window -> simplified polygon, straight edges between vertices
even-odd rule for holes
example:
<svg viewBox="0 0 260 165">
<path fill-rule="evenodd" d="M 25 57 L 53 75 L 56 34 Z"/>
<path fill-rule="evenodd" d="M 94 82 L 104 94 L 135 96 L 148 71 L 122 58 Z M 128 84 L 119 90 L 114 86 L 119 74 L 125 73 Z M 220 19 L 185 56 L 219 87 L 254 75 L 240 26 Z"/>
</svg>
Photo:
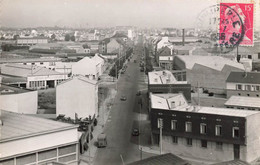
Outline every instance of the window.
<svg viewBox="0 0 260 165">
<path fill-rule="evenodd" d="M 242 90 L 242 85 L 241 84 L 237 84 L 236 87 L 237 90 Z"/>
<path fill-rule="evenodd" d="M 237 127 L 233 127 L 233 138 L 239 138 L 239 128 Z"/>
<path fill-rule="evenodd" d="M 27 65 L 27 63 L 23 63 L 23 65 Z"/>
<path fill-rule="evenodd" d="M 248 55 L 248 59 L 252 59 L 252 55 Z"/>
<path fill-rule="evenodd" d="M 43 65 L 43 62 L 40 62 L 40 65 Z"/>
<path fill-rule="evenodd" d="M 176 130 L 177 128 L 177 121 L 175 120 L 171 120 L 171 130 Z"/>
<path fill-rule="evenodd" d="M 205 140 L 201 140 L 201 147 L 206 148 L 207 148 L 207 141 Z"/>
<path fill-rule="evenodd" d="M 160 126 L 163 127 L 163 119 L 159 118 L 157 120 L 157 127 L 160 128 Z"/>
<path fill-rule="evenodd" d="M 238 93 L 239 96 L 242 94 Z"/>
<path fill-rule="evenodd" d="M 201 123 L 200 126 L 200 133 L 202 134 L 206 134 L 207 132 L 207 125 L 205 123 Z"/>
<path fill-rule="evenodd" d="M 247 96 L 250 96 L 250 94 L 247 94 Z"/>
<path fill-rule="evenodd" d="M 255 90 L 258 91 L 260 90 L 260 86 L 255 86 Z"/>
<path fill-rule="evenodd" d="M 192 123 L 190 122 L 186 122 L 185 125 L 185 131 L 188 132 L 192 132 Z"/>
<path fill-rule="evenodd" d="M 223 143 L 221 142 L 216 142 L 216 149 L 218 150 L 222 150 L 223 148 Z"/>
<path fill-rule="evenodd" d="M 186 141 L 187 139 L 187 144 L 188 146 L 192 146 L 192 138 L 187 138 Z"/>
<path fill-rule="evenodd" d="M 251 85 L 245 85 L 245 90 L 251 91 Z"/>
<path fill-rule="evenodd" d="M 33 65 L 35 65 L 35 63 L 30 63 Z"/>
<path fill-rule="evenodd" d="M 215 130 L 215 135 L 217 136 L 221 136 L 222 134 L 222 126 L 220 125 L 216 125 Z"/>
<path fill-rule="evenodd" d="M 176 144 L 178 143 L 178 137 L 176 136 L 172 136 L 172 142 Z"/>
</svg>

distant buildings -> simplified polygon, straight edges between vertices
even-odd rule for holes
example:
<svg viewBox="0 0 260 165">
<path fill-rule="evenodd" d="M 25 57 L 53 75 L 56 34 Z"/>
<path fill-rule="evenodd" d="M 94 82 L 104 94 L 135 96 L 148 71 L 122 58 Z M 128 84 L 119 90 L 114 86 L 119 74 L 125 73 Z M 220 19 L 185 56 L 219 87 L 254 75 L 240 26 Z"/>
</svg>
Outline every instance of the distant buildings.
<svg viewBox="0 0 260 165">
<path fill-rule="evenodd" d="M 156 55 L 156 62 L 160 65 L 158 66 L 164 69 L 168 69 L 169 70 L 173 68 L 173 55 L 174 57 L 173 49 L 170 48 L 166 46 L 162 48 L 161 48 L 157 54 Z"/>
<path fill-rule="evenodd" d="M 148 92 L 155 93 L 182 93 L 189 102 L 191 101 L 191 85 L 186 82 L 188 81 L 177 81 L 176 79 L 170 71 L 166 70 L 162 71 L 157 71 L 149 72 L 148 75 Z"/>
<path fill-rule="evenodd" d="M 0 119 L 2 124 L 0 126 L 1 131 L 0 138 L 0 164 L 15 164 L 19 165 L 30 164 L 51 164 L 57 162 L 63 163 L 71 165 L 77 165 L 78 163 L 79 150 L 78 143 L 78 135 L 77 126 L 69 124 L 46 119 L 19 114 L 2 110 L 0 110 Z"/>
<path fill-rule="evenodd" d="M 9 86 L 5 85 L 0 83 L 0 109 L 12 112 L 27 114 L 35 114 L 37 113 L 38 103 L 38 93 L 39 92 L 26 89 L 22 89 L 17 87 Z"/>
<path fill-rule="evenodd" d="M 260 156 L 260 138 L 259 140 L 260 133 L 259 120 L 260 116 L 260 112 L 256 111 L 221 108 L 189 106 L 186 102 L 182 94 L 150 94 L 151 102 L 151 114 L 152 141 L 157 145 L 161 139 L 162 141 L 163 152 L 167 152 L 203 159 L 217 161 L 227 161 L 235 159 L 239 159 L 248 162 L 256 161 Z M 159 138 L 160 126 L 162 124 L 162 139 Z"/>
<path fill-rule="evenodd" d="M 16 79 L 17 77 L 23 79 L 22 83 L 20 82 L 10 82 L 10 84 L 13 84 L 21 87 L 25 87 L 29 89 L 44 89 L 49 87 L 51 88 L 56 87 L 56 85 L 65 80 L 69 77 L 66 73 L 61 73 L 42 67 L 31 65 L 32 66 L 27 65 L 17 64 L 5 64 L 1 66 L 1 74 L 10 78 L 14 77 L 13 81 L 17 81 Z M 3 80 L 3 82 L 5 78 L 4 76 Z"/>
<path fill-rule="evenodd" d="M 98 113 L 98 90 L 97 81 L 81 76 L 73 76 L 72 78 L 64 82 L 57 86 L 56 91 L 56 112 L 57 116 L 60 115 L 64 115 L 73 119 L 78 118 L 83 118 L 83 119 L 90 116 L 93 117 L 97 117 Z"/>
<path fill-rule="evenodd" d="M 227 98 L 229 98 L 234 95 L 235 96 L 240 96 L 255 97 L 259 97 L 260 95 L 260 72 L 231 72 L 227 78 L 226 81 L 226 90 Z"/>
<path fill-rule="evenodd" d="M 16 44 L 19 46 L 28 46 L 35 45 L 41 43 L 48 43 L 48 38 L 46 37 L 30 37 L 26 38 L 17 38 Z"/>
<path fill-rule="evenodd" d="M 177 55 L 174 59 L 174 69 L 177 70 L 186 70 L 186 76 L 188 83 L 190 83 L 194 91 L 196 87 L 199 87 L 209 91 L 210 92 L 221 94 L 225 94 L 226 84 L 225 82 L 230 72 L 235 71 L 243 71 L 245 67 L 241 64 L 235 61 L 218 56 L 202 56 L 188 55 L 190 56 L 182 55 Z"/>
</svg>

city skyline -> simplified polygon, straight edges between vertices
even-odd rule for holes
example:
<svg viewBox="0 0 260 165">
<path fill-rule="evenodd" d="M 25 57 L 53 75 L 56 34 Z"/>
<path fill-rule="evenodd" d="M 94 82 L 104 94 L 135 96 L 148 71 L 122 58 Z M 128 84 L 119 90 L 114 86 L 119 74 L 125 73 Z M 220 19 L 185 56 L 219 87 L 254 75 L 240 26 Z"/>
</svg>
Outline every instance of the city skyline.
<svg viewBox="0 0 260 165">
<path fill-rule="evenodd" d="M 139 1 L 135 0 L 134 1 L 126 0 L 123 1 L 115 0 L 110 1 L 100 0 L 93 1 L 89 0 L 47 0 L 43 1 L 21 0 L 15 0 L 11 1 L 3 0 L 1 9 L 1 27 L 34 27 L 45 26 L 43 27 L 54 26 L 79 28 L 94 27 L 121 26 L 159 27 L 165 27 L 188 28 L 194 27 L 194 20 L 201 10 L 209 6 L 214 4 L 214 0 L 195 0 L 191 1 L 185 0 L 167 0 L 163 2 L 158 0 L 143 0 Z"/>
</svg>

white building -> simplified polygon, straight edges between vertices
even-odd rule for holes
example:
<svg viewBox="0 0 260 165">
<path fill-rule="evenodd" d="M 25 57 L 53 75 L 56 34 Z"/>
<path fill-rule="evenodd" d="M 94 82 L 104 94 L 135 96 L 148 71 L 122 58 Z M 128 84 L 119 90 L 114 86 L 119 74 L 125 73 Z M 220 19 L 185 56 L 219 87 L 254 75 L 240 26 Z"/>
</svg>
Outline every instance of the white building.
<svg viewBox="0 0 260 165">
<path fill-rule="evenodd" d="M 169 43 L 169 38 L 167 37 L 162 37 L 162 38 L 157 44 L 157 50 L 161 49 L 162 47 L 171 45 L 170 41 Z"/>
<path fill-rule="evenodd" d="M 80 118 L 85 118 L 91 116 L 91 117 L 99 115 L 98 114 L 98 90 L 97 81 L 88 79 L 88 78 L 81 76 L 73 76 L 72 78 L 58 85 L 56 89 L 56 115 L 64 115 L 73 119 L 75 119 L 75 115 L 77 115 L 79 119 Z"/>
<path fill-rule="evenodd" d="M 1 66 L 1 74 L 7 75 L 10 76 L 21 77 L 26 79 L 26 88 L 31 89 L 38 89 L 51 87 L 56 87 L 56 85 L 65 80 L 68 79 L 68 75 L 66 74 L 57 72 L 43 67 L 35 66 L 32 65 L 32 66 L 17 64 L 6 64 Z"/>
<path fill-rule="evenodd" d="M 22 38 L 17 38 L 16 44 L 19 46 L 28 46 L 35 45 L 41 43 L 48 43 L 48 38 L 46 37 L 31 37 L 25 38 L 26 37 Z"/>
<path fill-rule="evenodd" d="M 78 126 L 46 119 L 11 112 L 0 110 L 0 119 L 2 124 L 0 126 L 1 133 L 0 136 L 0 164 L 7 165 L 44 164 L 53 164 L 56 162 L 58 162 L 70 165 L 77 165 L 79 160 L 78 133 L 77 128 Z"/>
<path fill-rule="evenodd" d="M 255 110 L 260 111 L 260 98 L 258 97 L 239 96 L 232 96 L 224 103 L 225 107 L 229 108 L 242 109 L 251 110 Z"/>
<path fill-rule="evenodd" d="M 96 55 L 92 58 L 88 57 L 86 57 L 76 63 L 72 66 L 72 74 L 75 75 L 82 75 L 89 78 L 94 80 L 99 78 L 98 77 L 103 74 L 104 68 L 104 59 L 99 56 L 100 55 Z"/>
<path fill-rule="evenodd" d="M 39 92 L 26 89 L 19 88 L 11 86 L 0 84 L 0 109 L 18 113 L 31 114 L 35 114 L 37 113 L 38 103 L 38 93 Z"/>
</svg>

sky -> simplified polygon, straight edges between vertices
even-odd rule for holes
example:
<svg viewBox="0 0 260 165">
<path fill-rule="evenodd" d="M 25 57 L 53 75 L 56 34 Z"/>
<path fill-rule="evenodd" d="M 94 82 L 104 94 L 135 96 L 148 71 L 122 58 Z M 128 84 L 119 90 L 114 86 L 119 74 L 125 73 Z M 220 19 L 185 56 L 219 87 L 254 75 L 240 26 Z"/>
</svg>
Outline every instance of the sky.
<svg viewBox="0 0 260 165">
<path fill-rule="evenodd" d="M 82 27 L 95 27 L 118 26 L 125 26 L 158 27 L 164 27 L 185 28 L 194 27 L 194 23 L 197 16 L 203 9 L 215 4 L 215 0 L 1 0 L 0 13 L 0 20 L 1 26 L 10 27 L 27 27 L 50 26 L 62 26 L 79 28 Z"/>
</svg>

